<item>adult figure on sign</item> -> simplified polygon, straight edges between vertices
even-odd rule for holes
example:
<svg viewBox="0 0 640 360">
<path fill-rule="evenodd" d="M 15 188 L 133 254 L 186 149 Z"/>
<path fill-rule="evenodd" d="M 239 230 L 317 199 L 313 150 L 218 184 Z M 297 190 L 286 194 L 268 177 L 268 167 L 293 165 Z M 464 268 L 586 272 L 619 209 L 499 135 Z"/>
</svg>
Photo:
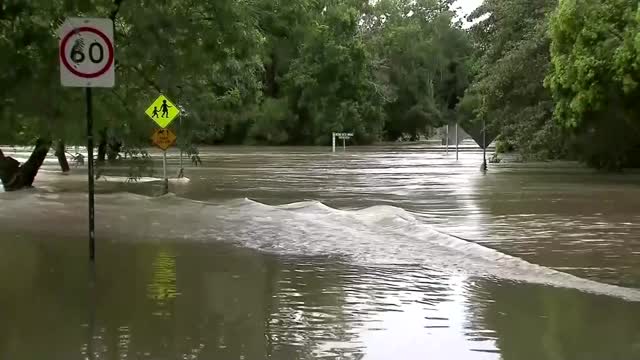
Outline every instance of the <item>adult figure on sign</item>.
<svg viewBox="0 0 640 360">
<path fill-rule="evenodd" d="M 167 100 L 163 100 L 161 107 L 162 115 L 163 118 L 169 118 L 169 108 L 171 108 L 173 107 L 167 104 Z"/>
</svg>

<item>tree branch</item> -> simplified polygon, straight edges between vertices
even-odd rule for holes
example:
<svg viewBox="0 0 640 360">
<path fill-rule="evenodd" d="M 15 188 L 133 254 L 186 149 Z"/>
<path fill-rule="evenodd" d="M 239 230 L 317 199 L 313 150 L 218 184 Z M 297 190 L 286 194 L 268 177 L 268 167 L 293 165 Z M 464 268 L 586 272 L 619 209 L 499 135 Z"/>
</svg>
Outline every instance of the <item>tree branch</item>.
<svg viewBox="0 0 640 360">
<path fill-rule="evenodd" d="M 121 7 L 121 5 L 124 0 L 114 0 L 114 7 L 109 16 L 109 17 L 112 21 L 113 27 L 112 31 L 113 31 L 114 40 L 115 42 L 116 34 L 116 19 Z"/>
<path fill-rule="evenodd" d="M 114 7 L 109 16 L 110 19 L 115 23 L 116 18 L 120 10 L 121 6 L 121 5 L 124 0 L 114 0 Z M 2 0 L 0 0 L 0 4 Z"/>
<path fill-rule="evenodd" d="M 151 79 L 148 77 L 146 75 L 142 70 L 134 66 L 127 66 L 130 68 L 134 70 L 147 84 L 155 89 L 160 93 L 162 93 L 160 86 Z"/>
<path fill-rule="evenodd" d="M 128 105 L 127 101 L 114 89 L 112 89 L 112 93 L 122 104 L 126 111 L 130 113 L 131 115 L 135 115 L 135 112 L 132 111 Z"/>
</svg>

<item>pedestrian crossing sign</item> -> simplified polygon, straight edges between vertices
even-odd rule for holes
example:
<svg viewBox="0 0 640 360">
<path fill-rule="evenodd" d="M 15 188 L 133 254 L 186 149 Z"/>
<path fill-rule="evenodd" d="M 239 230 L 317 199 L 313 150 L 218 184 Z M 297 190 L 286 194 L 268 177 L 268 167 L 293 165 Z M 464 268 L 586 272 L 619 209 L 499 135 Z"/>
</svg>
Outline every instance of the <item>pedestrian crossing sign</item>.
<svg viewBox="0 0 640 360">
<path fill-rule="evenodd" d="M 145 112 L 145 113 L 163 129 L 167 127 L 176 117 L 180 115 L 180 109 L 177 107 L 168 99 L 164 95 L 160 95 L 149 107 Z"/>
</svg>

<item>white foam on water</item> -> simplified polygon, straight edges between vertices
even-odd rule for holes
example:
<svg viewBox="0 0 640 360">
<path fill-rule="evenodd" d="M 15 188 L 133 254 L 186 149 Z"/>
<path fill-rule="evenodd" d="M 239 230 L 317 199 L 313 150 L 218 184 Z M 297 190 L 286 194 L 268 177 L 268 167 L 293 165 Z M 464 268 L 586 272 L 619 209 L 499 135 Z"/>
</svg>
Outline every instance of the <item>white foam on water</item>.
<svg viewBox="0 0 640 360">
<path fill-rule="evenodd" d="M 140 183 L 156 182 L 163 181 L 163 178 L 159 177 L 144 177 L 132 178 L 124 176 L 108 176 L 102 175 L 99 179 L 109 182 L 119 182 L 123 183 L 127 182 Z M 185 184 L 190 182 L 190 178 L 169 178 L 168 180 L 170 183 Z"/>
<path fill-rule="evenodd" d="M 102 237 L 108 237 L 114 241 L 184 241 L 205 242 L 226 241 L 242 246 L 284 255 L 315 256 L 340 256 L 355 264 L 382 266 L 392 264 L 418 265 L 442 271 L 484 277 L 488 277 L 574 289 L 595 294 L 613 296 L 632 301 L 640 301 L 640 289 L 626 288 L 581 278 L 559 271 L 535 264 L 464 239 L 440 232 L 422 219 L 405 210 L 391 206 L 376 206 L 358 210 L 338 210 L 316 201 L 309 201 L 276 206 L 272 206 L 246 199 L 238 199 L 220 203 L 212 203 L 183 199 L 172 194 L 157 198 L 124 193 L 97 196 L 97 225 Z M 23 224 L 25 229 L 36 222 L 43 233 L 56 231 L 82 234 L 86 223 L 84 211 L 77 210 L 86 208 L 86 194 L 66 193 L 54 196 L 38 190 L 5 194 L 0 195 L 0 226 L 15 226 L 15 219 L 28 219 L 29 224 Z M 14 219 L 5 225 L 3 218 Z"/>
<path fill-rule="evenodd" d="M 272 207 L 246 199 L 242 211 L 247 217 L 254 212 L 258 213 L 271 212 L 270 219 L 281 217 L 276 213 L 285 211 L 290 215 L 282 217 L 288 229 L 277 229 L 278 236 L 272 236 L 243 238 L 241 243 L 255 248 L 302 255 L 316 255 L 338 253 L 369 264 L 402 263 L 424 265 L 446 271 L 459 272 L 474 276 L 492 276 L 504 279 L 579 290 L 595 294 L 613 296 L 632 301 L 640 301 L 640 289 L 626 288 L 577 277 L 570 274 L 528 262 L 524 260 L 458 237 L 440 232 L 428 225 L 406 210 L 391 206 L 375 206 L 359 210 L 340 210 L 331 208 L 317 201 L 311 201 Z M 302 237 L 296 239 L 296 232 Z"/>
<path fill-rule="evenodd" d="M 171 178 L 170 177 L 169 182 L 173 183 L 186 184 L 191 182 L 190 178 L 184 177 L 180 178 Z"/>
</svg>

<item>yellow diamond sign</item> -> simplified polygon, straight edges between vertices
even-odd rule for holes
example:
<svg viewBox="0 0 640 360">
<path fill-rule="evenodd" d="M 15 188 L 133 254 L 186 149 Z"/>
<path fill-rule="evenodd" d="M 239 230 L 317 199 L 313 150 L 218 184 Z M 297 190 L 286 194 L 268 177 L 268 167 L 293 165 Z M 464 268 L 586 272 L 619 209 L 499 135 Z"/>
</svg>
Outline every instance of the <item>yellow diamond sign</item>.
<svg viewBox="0 0 640 360">
<path fill-rule="evenodd" d="M 166 128 L 176 117 L 180 115 L 180 110 L 169 100 L 163 95 L 160 95 L 151 105 L 145 112 L 146 114 L 162 128 Z"/>
<path fill-rule="evenodd" d="M 172 146 L 175 142 L 177 138 L 175 134 L 171 130 L 167 129 L 157 129 L 154 133 L 151 139 L 152 139 L 153 143 L 161 149 L 166 150 Z"/>
</svg>

